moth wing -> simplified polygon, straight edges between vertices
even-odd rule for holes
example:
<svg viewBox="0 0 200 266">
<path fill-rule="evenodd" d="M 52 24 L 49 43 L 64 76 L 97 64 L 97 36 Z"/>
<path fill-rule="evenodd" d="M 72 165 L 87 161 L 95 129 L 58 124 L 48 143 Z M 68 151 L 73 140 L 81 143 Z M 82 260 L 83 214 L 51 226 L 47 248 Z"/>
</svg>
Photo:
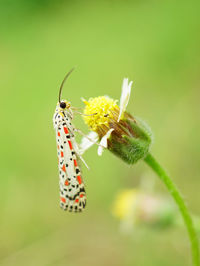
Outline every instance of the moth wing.
<svg viewBox="0 0 200 266">
<path fill-rule="evenodd" d="M 79 163 L 79 156 L 75 151 L 73 146 L 74 146 L 75 141 L 74 137 L 67 128 L 66 123 L 63 125 L 57 127 L 56 131 L 58 159 L 59 159 L 59 176 L 60 182 L 59 180 L 60 190 L 60 205 L 62 209 L 76 212 L 81 211 L 85 208 L 86 204 L 86 195 L 84 185 L 81 174 Z"/>
</svg>

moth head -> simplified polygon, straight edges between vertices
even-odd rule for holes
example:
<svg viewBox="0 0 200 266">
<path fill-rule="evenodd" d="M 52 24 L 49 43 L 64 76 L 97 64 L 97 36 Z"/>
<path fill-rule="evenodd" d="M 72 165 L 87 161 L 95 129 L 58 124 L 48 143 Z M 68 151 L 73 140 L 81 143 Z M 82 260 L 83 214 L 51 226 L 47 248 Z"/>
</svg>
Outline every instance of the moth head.
<svg viewBox="0 0 200 266">
<path fill-rule="evenodd" d="M 69 102 L 66 100 L 60 100 L 62 101 L 58 102 L 58 105 L 61 110 L 65 110 L 70 108 L 71 105 L 70 102 Z"/>
</svg>

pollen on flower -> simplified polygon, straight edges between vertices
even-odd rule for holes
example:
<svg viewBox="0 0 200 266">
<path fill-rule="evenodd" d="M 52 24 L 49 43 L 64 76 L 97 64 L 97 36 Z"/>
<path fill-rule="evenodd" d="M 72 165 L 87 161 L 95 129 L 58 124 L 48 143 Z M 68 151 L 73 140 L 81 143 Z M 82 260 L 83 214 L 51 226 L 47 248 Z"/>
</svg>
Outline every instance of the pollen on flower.
<svg viewBox="0 0 200 266">
<path fill-rule="evenodd" d="M 107 126 L 109 125 L 109 121 L 113 120 L 117 120 L 119 113 L 119 108 L 117 104 L 116 103 L 117 101 L 105 96 L 101 96 L 94 98 L 90 98 L 88 101 L 84 100 L 83 101 L 85 104 L 84 114 L 88 116 L 84 116 L 84 120 L 87 125 L 94 131 L 96 131 L 98 127 L 101 127 L 102 125 Z"/>
</svg>

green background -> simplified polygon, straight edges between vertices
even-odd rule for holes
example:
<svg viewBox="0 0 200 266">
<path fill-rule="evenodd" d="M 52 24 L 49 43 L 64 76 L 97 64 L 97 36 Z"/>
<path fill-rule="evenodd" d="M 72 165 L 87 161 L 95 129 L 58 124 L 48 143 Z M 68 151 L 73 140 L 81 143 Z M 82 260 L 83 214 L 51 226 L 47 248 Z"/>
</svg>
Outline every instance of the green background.
<svg viewBox="0 0 200 266">
<path fill-rule="evenodd" d="M 97 156 L 97 147 L 94 147 L 85 154 L 84 158 L 90 167 L 90 171 L 82 167 L 87 192 L 88 204 L 84 214 L 72 214 L 62 211 L 59 207 L 59 193 L 55 135 L 52 124 L 52 118 L 58 98 L 59 86 L 66 72 L 74 66 L 77 66 L 64 88 L 63 97 L 70 101 L 74 107 L 83 107 L 80 97 L 88 98 L 93 96 L 106 95 L 119 99 L 122 81 L 125 76 L 134 81 L 132 93 L 128 108 L 132 114 L 140 117 L 150 125 L 154 134 L 154 142 L 152 152 L 162 165 L 166 167 L 183 194 L 191 211 L 200 216 L 199 201 L 200 203 L 199 154 L 200 150 L 199 99 L 200 34 L 199 1 L 138 1 L 17 1 L 0 1 L 0 30 L 1 142 L 0 195 L 0 265 L 60 265 L 74 266 L 81 265 L 166 266 L 170 265 L 181 266 L 191 265 L 190 247 L 186 230 L 174 228 L 163 230 L 145 230 L 140 228 L 129 235 L 122 235 L 119 230 L 119 222 L 111 214 L 111 205 L 119 189 L 137 187 L 144 177 L 147 183 L 155 179 L 156 190 L 164 194 L 168 193 L 160 181 L 142 161 L 133 166 L 128 166 L 106 150 L 101 158 Z M 74 120 L 74 124 L 85 132 L 89 131 L 79 115 Z"/>
</svg>

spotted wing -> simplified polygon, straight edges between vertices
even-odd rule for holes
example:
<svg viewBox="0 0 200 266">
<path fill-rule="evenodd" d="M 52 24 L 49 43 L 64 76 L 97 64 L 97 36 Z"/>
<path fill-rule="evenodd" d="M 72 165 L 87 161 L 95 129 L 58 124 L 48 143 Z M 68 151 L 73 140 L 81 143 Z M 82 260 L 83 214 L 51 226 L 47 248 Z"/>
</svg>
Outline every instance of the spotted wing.
<svg viewBox="0 0 200 266">
<path fill-rule="evenodd" d="M 57 149 L 58 155 L 59 166 L 59 170 L 60 200 L 60 205 L 62 209 L 70 211 L 78 212 L 82 211 L 85 207 L 86 203 L 86 195 L 83 181 L 81 175 L 78 159 L 78 156 L 74 149 L 73 144 L 75 142 L 74 137 L 69 130 L 67 126 L 66 122 L 64 122 L 56 128 Z"/>
</svg>

